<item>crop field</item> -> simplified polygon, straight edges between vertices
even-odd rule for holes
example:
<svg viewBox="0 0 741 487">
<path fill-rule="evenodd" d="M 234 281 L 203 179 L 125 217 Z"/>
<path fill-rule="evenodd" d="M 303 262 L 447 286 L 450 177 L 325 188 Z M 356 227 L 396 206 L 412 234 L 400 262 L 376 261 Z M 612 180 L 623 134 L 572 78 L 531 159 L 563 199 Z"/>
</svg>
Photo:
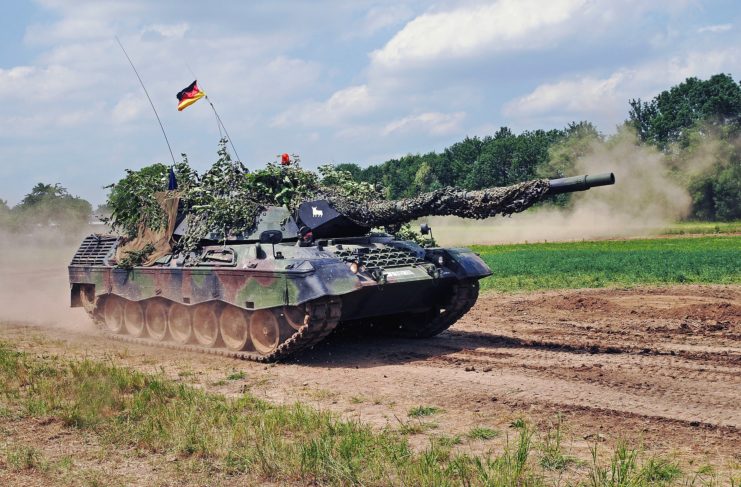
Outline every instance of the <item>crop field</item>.
<svg viewBox="0 0 741 487">
<path fill-rule="evenodd" d="M 691 238 L 666 238 L 510 245 L 471 246 L 492 269 L 493 275 L 481 282 L 483 289 L 512 292 L 545 289 L 594 288 L 625 286 L 694 283 L 741 284 L 741 237 L 734 236 Z"/>
</svg>

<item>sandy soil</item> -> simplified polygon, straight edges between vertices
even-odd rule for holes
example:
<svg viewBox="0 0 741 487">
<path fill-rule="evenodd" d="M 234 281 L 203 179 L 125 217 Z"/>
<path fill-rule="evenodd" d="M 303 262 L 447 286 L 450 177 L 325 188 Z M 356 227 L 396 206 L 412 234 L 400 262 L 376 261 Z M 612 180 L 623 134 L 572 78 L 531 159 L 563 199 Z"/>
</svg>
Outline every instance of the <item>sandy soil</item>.
<svg viewBox="0 0 741 487">
<path fill-rule="evenodd" d="M 484 294 L 474 308 L 450 330 L 433 339 L 412 340 L 336 335 L 320 346 L 289 363 L 266 365 L 114 342 L 95 334 L 91 323 L 87 332 L 63 326 L 32 326 L 22 323 L 0 324 L 0 338 L 34 353 L 109 358 L 120 364 L 166 375 L 217 392 L 236 395 L 247 391 L 275 402 L 301 401 L 382 427 L 400 428 L 402 424 L 418 425 L 423 432 L 409 436 L 412 444 L 423 449 L 435 435 L 462 435 L 461 450 L 475 452 L 496 451 L 515 434 L 509 423 L 521 417 L 546 430 L 563 417 L 566 453 L 588 460 L 593 444 L 605 453 L 622 438 L 653 453 L 673 456 L 690 469 L 710 463 L 720 472 L 738 469 L 741 455 L 741 286 L 685 286 L 664 288 L 559 291 L 519 294 Z M 503 432 L 499 438 L 487 441 L 466 439 L 467 431 L 476 426 L 486 426 Z M 421 419 L 408 418 L 408 409 L 419 405 L 436 406 L 444 411 Z M 245 377 L 231 381 L 228 376 L 239 370 Z M 88 321 L 80 311 L 78 323 Z"/>
</svg>

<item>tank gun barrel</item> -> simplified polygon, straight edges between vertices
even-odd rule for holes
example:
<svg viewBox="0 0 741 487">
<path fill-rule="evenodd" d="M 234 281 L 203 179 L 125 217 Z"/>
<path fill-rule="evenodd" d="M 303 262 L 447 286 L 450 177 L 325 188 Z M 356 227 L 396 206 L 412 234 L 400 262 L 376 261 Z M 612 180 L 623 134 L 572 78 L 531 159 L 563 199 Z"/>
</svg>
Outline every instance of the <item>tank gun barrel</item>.
<svg viewBox="0 0 741 487">
<path fill-rule="evenodd" d="M 478 219 L 521 212 L 550 195 L 587 190 L 592 187 L 614 184 L 615 178 L 613 172 L 595 175 L 583 175 L 552 180 L 540 179 L 515 184 L 505 187 L 497 187 L 471 191 L 447 187 L 408 198 L 395 200 L 356 201 L 337 196 L 302 203 L 298 210 L 299 223 L 312 231 L 314 237 L 363 235 L 373 227 L 393 228 L 418 218 L 432 216 L 455 215 L 461 217 Z"/>
<path fill-rule="evenodd" d="M 614 173 L 603 173 L 595 175 L 582 175 L 549 180 L 549 188 L 546 194 L 551 195 L 588 190 L 593 187 L 612 185 L 615 183 L 615 178 Z"/>
</svg>

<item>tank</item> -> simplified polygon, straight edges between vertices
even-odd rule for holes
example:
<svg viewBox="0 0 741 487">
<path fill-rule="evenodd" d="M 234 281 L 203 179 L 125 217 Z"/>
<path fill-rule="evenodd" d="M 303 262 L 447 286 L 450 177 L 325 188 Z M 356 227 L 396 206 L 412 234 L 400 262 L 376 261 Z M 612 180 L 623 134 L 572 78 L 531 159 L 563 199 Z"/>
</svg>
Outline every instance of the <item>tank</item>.
<svg viewBox="0 0 741 487">
<path fill-rule="evenodd" d="M 115 255 L 123 239 L 112 235 L 91 235 L 85 238 L 69 264 L 69 275 L 72 307 L 83 307 L 104 332 L 119 340 L 266 362 L 280 360 L 319 343 L 337 328 L 363 328 L 409 338 L 430 338 L 449 328 L 475 304 L 479 293 L 479 280 L 492 273 L 480 256 L 466 248 L 423 247 L 412 241 L 397 239 L 389 233 L 373 232 L 372 228 L 385 227 L 393 230 L 403 223 L 426 216 L 452 214 L 476 218 L 521 211 L 545 196 L 615 184 L 613 173 L 599 175 L 534 181 L 503 188 L 468 191 L 445 188 L 404 200 L 357 203 L 335 197 L 302 202 L 293 212 L 284 207 L 265 207 L 250 232 L 222 243 L 204 241 L 191 256 L 171 252 L 157 259 L 152 265 L 118 269 Z M 188 218 L 180 219 L 173 232 L 174 239 L 181 235 Z"/>
</svg>

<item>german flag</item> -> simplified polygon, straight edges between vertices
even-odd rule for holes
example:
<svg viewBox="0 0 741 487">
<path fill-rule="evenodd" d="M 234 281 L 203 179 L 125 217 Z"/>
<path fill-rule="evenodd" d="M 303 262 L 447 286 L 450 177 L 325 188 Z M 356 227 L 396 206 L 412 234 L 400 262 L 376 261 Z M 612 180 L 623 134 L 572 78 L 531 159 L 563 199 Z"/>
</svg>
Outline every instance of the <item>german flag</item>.
<svg viewBox="0 0 741 487">
<path fill-rule="evenodd" d="M 178 107 L 178 111 L 181 111 L 194 103 L 205 96 L 205 93 L 201 91 L 197 85 L 197 80 L 194 80 L 189 86 L 177 93 L 177 98 L 179 102 Z"/>
</svg>

